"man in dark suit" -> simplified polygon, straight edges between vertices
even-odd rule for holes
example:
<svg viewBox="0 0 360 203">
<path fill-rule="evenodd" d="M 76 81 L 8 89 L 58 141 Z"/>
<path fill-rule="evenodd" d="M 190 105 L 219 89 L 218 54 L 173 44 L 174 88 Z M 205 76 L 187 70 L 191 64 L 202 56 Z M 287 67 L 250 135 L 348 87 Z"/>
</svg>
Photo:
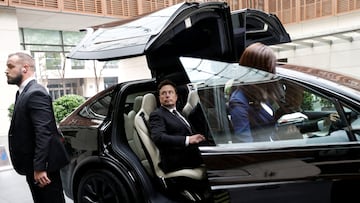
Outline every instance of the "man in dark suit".
<svg viewBox="0 0 360 203">
<path fill-rule="evenodd" d="M 149 120 L 151 135 L 154 142 L 157 146 L 159 148 L 161 160 L 160 166 L 164 172 L 169 172 L 185 168 L 194 168 L 200 166 L 202 162 L 198 146 L 199 143 L 205 140 L 204 136 L 200 134 L 193 134 L 190 125 L 180 113 L 176 111 L 177 93 L 175 84 L 171 81 L 165 80 L 160 83 L 158 87 L 159 99 L 161 106 L 153 112 L 151 114 Z"/>
<path fill-rule="evenodd" d="M 64 147 L 60 140 L 61 137 L 56 125 L 52 105 L 52 100 L 46 89 L 35 81 L 35 63 L 33 58 L 25 53 L 19 52 L 8 55 L 6 74 L 8 84 L 16 84 L 19 88 L 15 103 L 14 110 L 9 131 L 9 148 L 11 160 L 14 168 L 20 175 L 25 175 L 35 203 L 63 203 L 65 202 L 59 170 L 68 163 L 68 158 Z"/>
</svg>

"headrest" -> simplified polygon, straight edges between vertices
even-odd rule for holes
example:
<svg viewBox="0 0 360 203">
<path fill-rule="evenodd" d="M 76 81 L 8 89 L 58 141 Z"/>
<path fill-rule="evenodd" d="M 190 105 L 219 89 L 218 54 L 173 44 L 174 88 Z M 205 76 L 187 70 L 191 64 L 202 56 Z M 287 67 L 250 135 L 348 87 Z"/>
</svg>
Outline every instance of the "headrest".
<svg viewBox="0 0 360 203">
<path fill-rule="evenodd" d="M 134 101 L 133 109 L 136 113 L 137 112 L 140 110 L 142 104 L 143 96 L 137 96 Z"/>
<path fill-rule="evenodd" d="M 150 113 L 156 109 L 157 105 L 156 99 L 154 95 L 155 94 L 149 93 L 145 95 L 144 96 L 142 101 L 142 105 L 141 107 L 143 110 L 145 114 L 150 115 Z"/>
<path fill-rule="evenodd" d="M 197 91 L 191 91 L 188 96 L 187 103 L 188 103 L 193 107 L 198 103 L 200 99 L 199 98 L 198 93 L 197 95 Z"/>
</svg>

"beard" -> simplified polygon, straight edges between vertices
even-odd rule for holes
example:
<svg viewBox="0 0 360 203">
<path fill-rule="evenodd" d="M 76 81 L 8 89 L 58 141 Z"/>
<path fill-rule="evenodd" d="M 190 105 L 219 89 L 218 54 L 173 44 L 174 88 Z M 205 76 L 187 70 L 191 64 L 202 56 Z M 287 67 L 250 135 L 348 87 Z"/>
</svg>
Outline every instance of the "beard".
<svg viewBox="0 0 360 203">
<path fill-rule="evenodd" d="M 23 78 L 22 74 L 19 74 L 14 77 L 9 77 L 8 75 L 7 79 L 7 83 L 10 84 L 14 84 L 20 86 L 21 82 Z"/>
</svg>

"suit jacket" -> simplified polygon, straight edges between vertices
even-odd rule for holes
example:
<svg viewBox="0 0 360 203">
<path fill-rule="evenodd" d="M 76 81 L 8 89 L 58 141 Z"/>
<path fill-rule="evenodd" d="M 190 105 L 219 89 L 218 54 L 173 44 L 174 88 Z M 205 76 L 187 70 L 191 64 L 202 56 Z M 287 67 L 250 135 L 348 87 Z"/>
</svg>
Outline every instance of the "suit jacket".
<svg viewBox="0 0 360 203">
<path fill-rule="evenodd" d="M 229 102 L 229 111 L 231 116 L 231 120 L 233 125 L 234 132 L 236 136 L 240 142 L 265 141 L 269 141 L 270 137 L 274 136 L 275 123 L 276 123 L 274 116 L 270 115 L 260 104 L 260 101 L 250 101 L 243 91 L 237 88 L 231 95 Z M 267 102 L 266 105 L 271 109 L 271 105 Z"/>
<path fill-rule="evenodd" d="M 156 146 L 159 148 L 161 159 L 160 167 L 166 172 L 174 171 L 185 168 L 192 168 L 197 167 L 202 164 L 202 161 L 198 147 L 198 145 L 193 145 L 191 144 L 187 146 L 185 144 L 186 136 L 192 135 L 191 129 L 187 126 L 178 118 L 170 111 L 163 107 L 160 107 L 150 114 L 149 122 L 150 126 L 151 136 Z"/>
<path fill-rule="evenodd" d="M 56 125 L 52 104 L 52 100 L 46 89 L 34 80 L 28 83 L 21 94 L 19 96 L 15 105 L 10 127 L 8 137 L 9 135 L 9 147 L 10 155 L 14 169 L 20 174 L 24 175 L 28 174 L 32 174 L 34 170 L 39 171 L 53 171 L 58 170 L 68 163 L 69 159 L 62 142 L 60 141 L 61 137 Z"/>
</svg>

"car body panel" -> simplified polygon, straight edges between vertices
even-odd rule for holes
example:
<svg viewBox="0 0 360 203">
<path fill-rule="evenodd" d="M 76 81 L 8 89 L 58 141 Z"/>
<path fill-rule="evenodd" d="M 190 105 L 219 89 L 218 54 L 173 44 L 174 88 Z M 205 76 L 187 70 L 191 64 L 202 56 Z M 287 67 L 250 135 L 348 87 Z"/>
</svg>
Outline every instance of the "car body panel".
<svg viewBox="0 0 360 203">
<path fill-rule="evenodd" d="M 228 135 L 212 131 L 212 136 L 225 136 L 220 138 L 213 138 L 214 144 L 206 145 L 200 147 L 203 159 L 206 166 L 209 185 L 214 193 L 225 191 L 230 196 L 231 202 L 262 202 L 265 197 L 268 201 L 285 202 L 330 202 L 332 190 L 335 183 L 345 180 L 359 180 L 360 158 L 360 141 L 351 141 L 346 132 L 340 136 L 303 139 L 288 139 L 271 142 L 237 143 L 220 140 Z M 326 75 L 320 80 L 320 76 L 309 75 L 305 72 L 316 72 L 321 70 L 305 67 L 303 72 L 293 71 L 287 72 L 280 66 L 278 75 L 263 73 L 247 67 L 241 67 L 237 64 L 214 61 L 214 66 L 210 65 L 212 61 L 202 60 L 207 73 L 195 76 L 189 76 L 190 79 L 197 78 L 196 83 L 192 83 L 199 93 L 202 105 L 206 107 L 212 96 L 208 93 L 207 97 L 202 97 L 203 91 L 221 87 L 230 79 L 237 80 L 244 85 L 255 85 L 260 82 L 269 83 L 281 81 L 285 78 L 298 84 L 304 85 L 311 90 L 332 98 L 360 113 L 360 102 L 353 88 L 349 95 L 346 86 L 326 80 Z M 137 178 L 143 176 L 147 177 L 147 170 L 141 169 L 141 163 L 131 151 L 124 136 L 118 136 L 126 134 L 122 115 L 128 113 L 127 103 L 132 103 L 127 99 L 143 94 L 156 91 L 156 84 L 154 79 L 133 82 L 129 82 L 118 85 L 115 91 L 112 104 L 109 110 L 111 114 L 106 117 L 100 128 L 100 145 L 99 152 L 107 152 L 101 156 L 109 156 L 121 163 L 128 163 L 132 176 Z M 237 68 L 237 72 L 232 72 L 227 69 Z M 352 130 L 356 130 L 356 124 L 351 124 Z M 220 94 L 213 96 L 219 98 L 222 91 L 215 91 Z M 67 140 L 69 136 L 65 129 L 64 134 Z M 334 73 L 332 78 L 342 77 Z M 80 163 L 79 157 L 71 156 Z M 151 177 L 146 183 L 150 186 Z M 156 193 L 160 192 L 155 189 Z M 151 201 L 156 202 L 153 198 Z M 151 199 L 151 195 L 147 196 Z"/>
<path fill-rule="evenodd" d="M 335 87 L 334 91 L 341 92 L 345 88 L 347 89 L 344 91 L 350 95 L 347 96 L 352 97 L 357 99 L 355 100 L 359 100 L 360 96 L 357 91 L 360 91 L 360 80 L 356 78 L 350 77 L 342 74 L 336 73 L 322 69 L 318 69 L 309 67 L 295 65 L 289 64 L 279 64 L 279 67 L 277 69 L 277 73 L 280 75 L 285 75 L 290 78 L 292 74 L 295 70 L 297 79 L 309 80 L 309 76 L 310 74 L 312 84 L 316 82 L 324 86 Z"/>
</svg>

